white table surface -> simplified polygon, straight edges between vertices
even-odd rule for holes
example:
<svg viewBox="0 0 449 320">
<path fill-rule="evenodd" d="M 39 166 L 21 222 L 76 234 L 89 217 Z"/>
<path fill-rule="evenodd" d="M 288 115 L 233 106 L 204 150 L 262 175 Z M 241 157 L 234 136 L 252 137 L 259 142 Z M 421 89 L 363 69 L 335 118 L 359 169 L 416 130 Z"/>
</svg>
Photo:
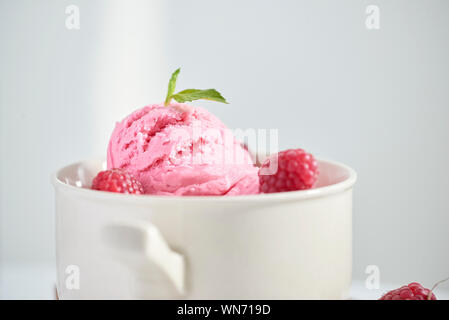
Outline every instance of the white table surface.
<svg viewBox="0 0 449 320">
<path fill-rule="evenodd" d="M 0 264 L 0 300 L 9 299 L 55 299 L 55 291 L 54 287 L 56 278 L 54 265 L 42 263 L 35 263 L 31 264 Z M 357 280 L 353 280 L 351 290 L 351 299 L 364 299 L 373 300 L 378 299 L 384 292 L 401 286 L 397 284 L 384 284 L 380 289 L 368 290 L 365 286 L 363 281 Z M 449 300 L 449 290 L 445 289 L 436 289 L 435 293 L 438 299 L 442 299 Z"/>
</svg>

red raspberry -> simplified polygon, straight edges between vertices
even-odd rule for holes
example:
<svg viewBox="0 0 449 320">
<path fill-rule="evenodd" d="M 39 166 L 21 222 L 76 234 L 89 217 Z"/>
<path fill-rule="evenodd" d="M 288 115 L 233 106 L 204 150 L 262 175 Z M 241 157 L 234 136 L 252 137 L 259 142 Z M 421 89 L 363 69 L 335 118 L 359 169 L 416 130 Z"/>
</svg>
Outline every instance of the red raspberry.
<svg viewBox="0 0 449 320">
<path fill-rule="evenodd" d="M 92 189 L 96 190 L 112 192 L 131 194 L 143 194 L 144 190 L 140 182 L 135 179 L 132 175 L 121 169 L 113 169 L 99 172 L 92 182 Z"/>
<path fill-rule="evenodd" d="M 414 282 L 407 285 L 408 286 L 403 286 L 397 289 L 390 291 L 381 297 L 379 300 L 436 300 L 435 296 L 429 289 L 425 288 L 419 283 Z"/>
<path fill-rule="evenodd" d="M 276 173 L 269 175 L 260 174 L 262 170 L 269 167 L 271 162 L 276 159 L 272 157 L 268 158 L 262 165 L 259 171 L 260 185 L 260 192 L 265 193 L 270 193 L 308 189 L 312 187 L 316 181 L 319 173 L 317 161 L 315 159 L 312 154 L 310 154 L 301 149 L 290 149 L 278 153 L 278 167 Z"/>
</svg>

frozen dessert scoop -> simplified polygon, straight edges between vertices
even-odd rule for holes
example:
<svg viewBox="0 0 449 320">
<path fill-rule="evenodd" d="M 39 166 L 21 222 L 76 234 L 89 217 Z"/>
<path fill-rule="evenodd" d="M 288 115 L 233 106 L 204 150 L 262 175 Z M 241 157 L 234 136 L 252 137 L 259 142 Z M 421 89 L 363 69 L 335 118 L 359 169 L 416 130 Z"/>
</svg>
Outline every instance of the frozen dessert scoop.
<svg viewBox="0 0 449 320">
<path fill-rule="evenodd" d="M 253 165 L 250 155 L 234 137 L 231 131 L 216 117 L 204 109 L 181 103 L 171 103 L 171 97 L 180 102 L 195 100 L 200 98 L 224 102 L 224 98 L 213 89 L 204 90 L 188 89 L 174 95 L 174 82 L 179 71 L 177 70 L 170 81 L 169 90 L 165 104 L 156 104 L 147 106 L 134 112 L 117 124 L 109 141 L 107 159 L 108 169 L 117 168 L 123 169 L 130 173 L 140 181 L 146 194 L 165 195 L 239 195 L 259 193 L 259 185 L 258 168 Z"/>
</svg>

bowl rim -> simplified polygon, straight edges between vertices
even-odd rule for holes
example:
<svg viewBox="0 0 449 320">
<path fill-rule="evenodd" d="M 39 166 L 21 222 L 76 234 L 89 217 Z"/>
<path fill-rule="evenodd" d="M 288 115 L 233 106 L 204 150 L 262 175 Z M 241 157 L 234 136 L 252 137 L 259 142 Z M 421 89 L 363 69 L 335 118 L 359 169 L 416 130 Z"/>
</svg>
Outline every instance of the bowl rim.
<svg viewBox="0 0 449 320">
<path fill-rule="evenodd" d="M 211 202 L 215 203 L 244 202 L 277 201 L 289 201 L 304 200 L 324 197 L 345 191 L 353 187 L 357 179 L 357 173 L 351 167 L 339 162 L 318 157 L 320 158 L 315 158 L 320 162 L 325 162 L 338 167 L 342 168 L 348 172 L 348 177 L 344 180 L 334 184 L 316 188 L 304 190 L 264 194 L 225 196 L 183 196 L 161 195 L 134 195 L 100 191 L 84 188 L 71 185 L 59 179 L 58 177 L 62 171 L 67 169 L 72 166 L 77 166 L 82 165 L 87 162 L 102 161 L 98 158 L 88 159 L 69 164 L 61 168 L 52 174 L 51 181 L 56 190 L 61 190 L 75 193 L 80 196 L 96 200 L 103 200 L 125 202 L 153 203 L 156 202 L 199 202 L 206 203 Z"/>
</svg>

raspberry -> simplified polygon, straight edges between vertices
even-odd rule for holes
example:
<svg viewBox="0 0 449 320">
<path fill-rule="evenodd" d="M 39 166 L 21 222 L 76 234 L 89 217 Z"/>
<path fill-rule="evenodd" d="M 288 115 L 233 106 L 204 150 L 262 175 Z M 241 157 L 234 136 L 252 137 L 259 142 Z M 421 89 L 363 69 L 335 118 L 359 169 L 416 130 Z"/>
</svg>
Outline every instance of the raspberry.
<svg viewBox="0 0 449 320">
<path fill-rule="evenodd" d="M 436 300 L 435 296 L 430 290 L 425 288 L 419 283 L 414 282 L 407 285 L 408 286 L 403 286 L 397 289 L 390 291 L 381 297 L 379 300 Z"/>
<path fill-rule="evenodd" d="M 317 161 L 315 159 L 312 154 L 310 154 L 301 149 L 289 149 L 278 153 L 278 167 L 276 173 L 269 175 L 260 174 L 262 170 L 269 167 L 271 163 L 275 158 L 271 157 L 266 160 L 262 165 L 259 171 L 260 185 L 260 192 L 265 193 L 273 193 L 277 192 L 301 190 L 308 189 L 312 187 L 316 181 L 319 173 Z"/>
<path fill-rule="evenodd" d="M 143 194 L 144 190 L 140 182 L 135 179 L 132 175 L 123 170 L 119 169 L 112 169 L 99 172 L 92 182 L 92 189 L 96 190 L 112 192 L 120 193 L 133 194 Z"/>
</svg>

